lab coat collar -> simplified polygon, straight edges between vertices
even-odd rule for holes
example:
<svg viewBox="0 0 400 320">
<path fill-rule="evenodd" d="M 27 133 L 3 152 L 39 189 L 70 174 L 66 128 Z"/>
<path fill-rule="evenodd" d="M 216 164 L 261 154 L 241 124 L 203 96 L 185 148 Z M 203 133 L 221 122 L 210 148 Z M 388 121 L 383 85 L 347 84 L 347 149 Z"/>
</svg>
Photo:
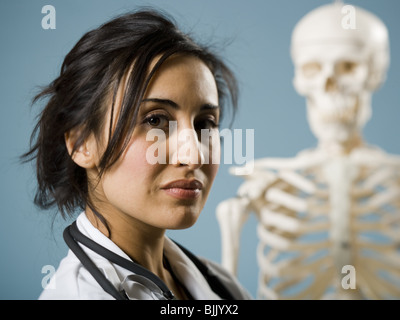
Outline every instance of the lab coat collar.
<svg viewBox="0 0 400 320">
<path fill-rule="evenodd" d="M 165 236 L 164 245 L 164 253 L 170 264 L 172 271 L 178 279 L 186 288 L 195 300 L 213 300 L 221 298 L 213 292 L 207 281 L 191 260 L 185 254 L 172 240 Z M 162 299 L 162 293 L 154 283 L 139 275 L 132 274 L 132 272 L 112 263 L 85 247 L 84 249 L 93 259 L 96 265 L 104 272 L 106 276 L 115 286 L 121 290 L 123 289 L 131 299 Z M 80 231 L 85 235 L 102 246 L 128 260 L 132 261 L 126 253 L 122 251 L 119 247 L 96 228 L 91 223 L 84 212 L 77 217 L 77 225 Z"/>
</svg>

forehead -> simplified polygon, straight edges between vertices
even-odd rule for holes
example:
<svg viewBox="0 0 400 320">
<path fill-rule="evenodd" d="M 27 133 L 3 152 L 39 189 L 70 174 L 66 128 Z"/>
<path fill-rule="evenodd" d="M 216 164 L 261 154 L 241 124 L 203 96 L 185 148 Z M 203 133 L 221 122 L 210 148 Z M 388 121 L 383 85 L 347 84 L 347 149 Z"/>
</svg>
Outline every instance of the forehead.
<svg viewBox="0 0 400 320">
<path fill-rule="evenodd" d="M 153 95 L 157 96 L 161 95 L 162 96 L 166 95 L 170 98 L 174 98 L 178 99 L 183 96 L 187 96 L 187 98 L 206 100 L 211 103 L 218 104 L 218 92 L 215 78 L 208 66 L 200 59 L 194 56 L 182 55 L 177 55 L 168 58 L 159 68 L 154 75 L 146 91 L 145 98 Z M 155 64 L 156 60 L 152 63 Z"/>
<path fill-rule="evenodd" d="M 308 62 L 312 61 L 325 62 L 333 62 L 339 60 L 345 60 L 364 61 L 369 58 L 368 51 L 365 46 L 359 43 L 335 42 L 330 43 L 324 43 L 310 44 L 297 47 L 294 56 L 293 60 L 295 64 L 301 65 Z"/>
</svg>

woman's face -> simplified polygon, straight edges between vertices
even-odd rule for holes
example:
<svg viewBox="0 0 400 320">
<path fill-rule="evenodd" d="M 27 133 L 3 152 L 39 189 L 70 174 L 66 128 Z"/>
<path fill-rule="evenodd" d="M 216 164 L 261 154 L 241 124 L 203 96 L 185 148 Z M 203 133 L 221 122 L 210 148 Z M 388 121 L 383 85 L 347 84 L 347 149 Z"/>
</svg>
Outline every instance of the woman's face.
<svg viewBox="0 0 400 320">
<path fill-rule="evenodd" d="M 205 203 L 219 166 L 220 151 L 218 126 L 220 110 L 218 104 L 218 95 L 215 80 L 209 68 L 198 58 L 187 56 L 174 56 L 165 61 L 152 79 L 141 104 L 135 128 L 129 144 L 122 156 L 102 177 L 99 184 L 94 183 L 95 188 L 93 192 L 95 203 L 101 214 L 113 225 L 113 221 L 127 223 L 136 220 L 150 226 L 162 229 L 178 229 L 190 227 L 195 223 Z M 211 138 L 201 140 L 201 129 L 206 129 Z M 95 174 L 89 174 L 89 179 L 95 179 Z M 108 128 L 104 128 L 104 135 L 108 135 Z M 102 152 L 98 152 L 98 160 Z"/>
</svg>

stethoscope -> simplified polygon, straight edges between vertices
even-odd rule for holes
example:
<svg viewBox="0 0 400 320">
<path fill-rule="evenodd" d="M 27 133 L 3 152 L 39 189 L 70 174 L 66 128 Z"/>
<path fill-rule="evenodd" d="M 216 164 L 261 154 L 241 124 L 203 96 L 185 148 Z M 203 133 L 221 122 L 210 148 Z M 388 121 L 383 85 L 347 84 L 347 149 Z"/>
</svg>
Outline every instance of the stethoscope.
<svg viewBox="0 0 400 320">
<path fill-rule="evenodd" d="M 161 291 L 161 299 L 172 300 L 176 299 L 172 292 L 160 278 L 136 262 L 126 259 L 95 242 L 80 232 L 75 221 L 64 230 L 63 236 L 66 243 L 71 250 L 103 289 L 117 300 L 130 300 L 124 290 L 118 291 L 115 287 L 105 276 L 84 251 L 79 244 L 80 243 L 110 261 L 132 272 L 149 280 L 157 286 Z M 220 297 L 227 300 L 235 300 L 235 298 L 218 277 L 211 272 L 205 264 L 190 251 L 175 241 L 174 242 L 194 264 L 204 277 L 212 290 Z M 186 293 L 190 296 L 189 292 Z"/>
<path fill-rule="evenodd" d="M 128 260 L 100 245 L 80 232 L 75 222 L 74 222 L 64 230 L 63 236 L 66 243 L 83 265 L 105 291 L 118 300 L 130 300 L 124 291 L 118 291 L 115 287 L 105 276 L 80 246 L 78 242 L 110 261 L 138 275 L 142 276 L 151 281 L 162 291 L 162 296 L 167 300 L 174 300 L 175 297 L 171 291 L 161 279 L 153 273 L 133 261 Z"/>
</svg>

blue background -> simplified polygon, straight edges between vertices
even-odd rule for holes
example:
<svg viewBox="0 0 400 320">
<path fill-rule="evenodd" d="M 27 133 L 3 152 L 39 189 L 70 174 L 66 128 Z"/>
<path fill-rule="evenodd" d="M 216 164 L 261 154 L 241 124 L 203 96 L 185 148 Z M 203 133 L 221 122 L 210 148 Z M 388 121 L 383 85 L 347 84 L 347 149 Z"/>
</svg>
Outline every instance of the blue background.
<svg viewBox="0 0 400 320">
<path fill-rule="evenodd" d="M 291 32 L 296 22 L 305 14 L 318 6 L 332 2 L 327 0 L 174 0 L 143 1 L 129 0 L 66 0 L 0 0 L 0 61 L 1 71 L 0 86 L 1 98 L 0 137 L 0 198 L 1 202 L 0 229 L 0 299 L 37 299 L 41 291 L 42 267 L 46 265 L 57 267 L 60 259 L 68 252 L 62 238 L 62 229 L 72 221 L 64 221 L 53 213 L 40 211 L 32 203 L 36 184 L 33 164 L 20 165 L 17 157 L 27 150 L 30 136 L 40 105 L 30 108 L 30 102 L 39 85 L 45 85 L 54 79 L 59 71 L 63 58 L 84 33 L 119 14 L 141 6 L 153 6 L 164 9 L 176 18 L 183 30 L 193 32 L 200 41 L 221 44 L 230 43 L 222 52 L 239 78 L 241 87 L 240 110 L 232 128 L 255 129 L 255 157 L 292 157 L 300 150 L 315 146 L 316 141 L 309 129 L 306 119 L 304 99 L 296 94 L 292 86 L 293 68 L 289 53 Z M 400 119 L 400 58 L 399 20 L 400 0 L 354 0 L 350 4 L 359 5 L 381 17 L 388 27 L 390 34 L 392 60 L 386 83 L 373 97 L 373 116 L 364 131 L 365 140 L 391 153 L 400 154 L 400 129 L 398 124 Z M 188 230 L 168 232 L 169 235 L 198 254 L 219 262 L 221 253 L 219 228 L 215 215 L 215 207 L 222 200 L 233 196 L 242 180 L 228 174 L 229 165 L 221 165 L 220 169 L 207 204 L 197 224 Z M 257 246 L 256 221 L 253 216 L 243 228 L 238 278 L 255 298 L 257 289 L 258 271 L 255 251 Z M 41 28 L 42 6 L 52 4 L 56 10 L 56 30 L 45 30 Z"/>
</svg>

